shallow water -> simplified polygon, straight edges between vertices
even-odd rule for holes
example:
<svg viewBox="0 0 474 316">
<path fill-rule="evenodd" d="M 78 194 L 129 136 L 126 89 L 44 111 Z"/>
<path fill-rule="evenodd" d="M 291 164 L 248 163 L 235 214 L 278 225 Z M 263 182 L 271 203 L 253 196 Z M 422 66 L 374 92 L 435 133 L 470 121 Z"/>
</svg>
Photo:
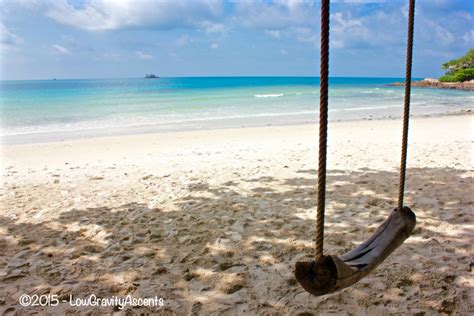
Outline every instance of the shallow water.
<svg viewBox="0 0 474 316">
<path fill-rule="evenodd" d="M 319 103 L 319 77 L 195 77 L 191 78 L 125 79 L 38 80 L 32 81 L 0 81 L 1 133 L 3 141 L 12 142 L 26 135 L 33 139 L 40 134 L 59 139 L 74 135 L 89 137 L 109 134 L 177 130 L 304 123 L 316 121 Z M 343 120 L 400 116 L 404 92 L 403 87 L 388 86 L 390 82 L 403 81 L 403 78 L 331 78 L 329 120 Z M 412 114 L 417 115 L 430 115 L 472 108 L 474 104 L 473 92 L 450 90 L 414 88 L 412 92 Z"/>
</svg>

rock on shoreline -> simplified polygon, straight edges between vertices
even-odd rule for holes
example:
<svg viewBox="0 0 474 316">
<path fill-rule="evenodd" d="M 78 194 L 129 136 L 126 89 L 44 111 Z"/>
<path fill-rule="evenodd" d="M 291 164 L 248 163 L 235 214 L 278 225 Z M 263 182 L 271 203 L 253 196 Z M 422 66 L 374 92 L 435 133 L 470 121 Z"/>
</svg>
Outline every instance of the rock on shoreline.
<svg viewBox="0 0 474 316">
<path fill-rule="evenodd" d="M 439 80 L 430 78 L 425 78 L 427 79 L 412 82 L 412 87 L 423 87 L 432 88 L 453 89 L 474 91 L 474 80 L 467 81 L 463 82 L 439 82 Z M 388 85 L 395 86 L 404 86 L 404 82 L 395 82 Z"/>
</svg>

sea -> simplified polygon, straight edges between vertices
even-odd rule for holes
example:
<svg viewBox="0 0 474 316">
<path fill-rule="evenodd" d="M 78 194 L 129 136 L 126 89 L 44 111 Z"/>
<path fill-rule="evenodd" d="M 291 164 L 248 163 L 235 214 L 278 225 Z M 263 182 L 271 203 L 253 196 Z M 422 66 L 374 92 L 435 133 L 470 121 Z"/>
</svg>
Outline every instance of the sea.
<svg viewBox="0 0 474 316">
<path fill-rule="evenodd" d="M 190 130 L 232 128 L 257 126 L 317 123 L 319 103 L 319 77 L 181 77 L 171 78 L 146 79 L 142 78 L 9 81 L 0 81 L 1 143 L 25 143 L 105 136 Z M 403 82 L 404 78 L 353 78 L 336 77 L 330 78 L 329 101 L 329 121 L 366 120 L 401 117 L 405 88 L 388 85 L 394 82 Z M 470 110 L 474 105 L 474 93 L 465 91 L 422 88 L 412 88 L 411 112 L 414 116 L 439 115 Z"/>
</svg>

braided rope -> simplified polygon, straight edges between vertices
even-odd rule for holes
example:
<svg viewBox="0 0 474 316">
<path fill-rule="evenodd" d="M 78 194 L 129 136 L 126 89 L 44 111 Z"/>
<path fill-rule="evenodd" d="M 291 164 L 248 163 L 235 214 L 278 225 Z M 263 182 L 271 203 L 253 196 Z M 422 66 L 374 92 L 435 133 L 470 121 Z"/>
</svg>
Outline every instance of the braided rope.
<svg viewBox="0 0 474 316">
<path fill-rule="evenodd" d="M 409 3 L 408 26 L 406 61 L 406 67 L 405 90 L 404 100 L 403 123 L 402 148 L 401 157 L 398 200 L 398 210 L 402 210 L 403 206 L 404 193 L 406 173 L 407 157 L 408 135 L 410 108 L 411 79 L 412 64 L 413 46 L 414 20 L 415 0 L 410 0 Z"/>
<path fill-rule="evenodd" d="M 328 88 L 329 54 L 329 36 L 330 2 L 329 0 L 322 0 L 321 5 L 321 33 L 320 64 L 320 106 L 319 129 L 319 154 L 318 177 L 318 192 L 316 244 L 316 260 L 323 259 L 324 222 L 326 179 L 327 138 L 328 102 Z"/>
</svg>

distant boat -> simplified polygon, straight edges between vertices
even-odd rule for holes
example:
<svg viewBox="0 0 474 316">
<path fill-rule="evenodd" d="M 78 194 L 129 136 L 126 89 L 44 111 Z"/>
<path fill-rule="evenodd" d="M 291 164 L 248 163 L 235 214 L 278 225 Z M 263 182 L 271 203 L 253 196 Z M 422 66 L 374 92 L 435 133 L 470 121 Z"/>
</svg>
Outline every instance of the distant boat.
<svg viewBox="0 0 474 316">
<path fill-rule="evenodd" d="M 161 77 L 154 75 L 156 74 L 146 74 L 145 78 L 148 79 L 157 79 Z"/>
</svg>

